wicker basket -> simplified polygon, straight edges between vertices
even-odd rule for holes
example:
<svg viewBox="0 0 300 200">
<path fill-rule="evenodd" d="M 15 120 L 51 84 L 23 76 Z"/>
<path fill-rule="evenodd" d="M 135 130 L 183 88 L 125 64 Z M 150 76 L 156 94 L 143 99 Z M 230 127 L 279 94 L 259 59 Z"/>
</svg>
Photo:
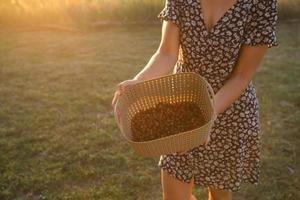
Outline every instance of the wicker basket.
<svg viewBox="0 0 300 200">
<path fill-rule="evenodd" d="M 214 93 L 208 82 L 198 74 L 194 72 L 181 72 L 152 79 L 136 83 L 136 84 L 127 86 L 123 94 L 118 99 L 116 106 L 120 114 L 120 123 L 117 123 L 121 133 L 133 148 L 136 152 L 144 156 L 156 156 L 173 153 L 181 151 L 185 151 L 198 146 L 204 143 L 211 129 L 213 122 L 215 119 L 215 113 L 213 107 L 213 97 Z M 140 111 L 154 107 L 157 103 L 162 102 L 176 103 L 177 102 L 187 102 L 185 101 L 194 102 L 202 109 L 206 123 L 199 128 L 169 136 L 148 141 L 138 142 L 132 141 L 131 120 L 134 115 Z M 116 113 L 115 113 L 115 118 L 117 121 Z"/>
</svg>

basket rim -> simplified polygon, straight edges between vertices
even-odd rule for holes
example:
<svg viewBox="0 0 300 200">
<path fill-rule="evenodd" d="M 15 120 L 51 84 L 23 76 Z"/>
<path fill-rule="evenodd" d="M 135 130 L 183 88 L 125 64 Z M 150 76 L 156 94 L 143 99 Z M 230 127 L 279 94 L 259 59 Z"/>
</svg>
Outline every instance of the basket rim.
<svg viewBox="0 0 300 200">
<path fill-rule="evenodd" d="M 144 83 L 149 83 L 154 82 L 161 79 L 168 79 L 169 77 L 178 76 L 184 76 L 188 74 L 189 74 L 200 79 L 204 82 L 206 83 L 209 88 L 210 92 L 211 90 L 214 96 L 214 92 L 207 80 L 204 77 L 197 73 L 193 71 L 187 71 L 189 72 L 184 72 L 169 74 L 165 75 L 150 79 L 136 82 L 135 84 L 125 86 L 124 90 L 125 90 L 124 92 L 128 89 L 132 88 L 133 90 L 136 86 L 137 88 L 141 85 L 146 84 Z M 115 107 L 118 107 L 119 102 L 123 97 L 124 96 L 120 96 L 117 100 L 115 104 Z M 213 103 L 214 105 L 214 98 L 212 98 Z M 215 111 L 213 107 L 214 113 Z M 209 90 L 208 93 L 210 93 Z"/>
<path fill-rule="evenodd" d="M 196 77 L 199 78 L 200 78 L 206 82 L 207 82 L 206 79 L 199 74 L 195 72 L 191 71 L 187 72 L 183 72 L 171 74 L 164 75 L 154 78 L 153 78 L 147 80 L 139 81 L 136 83 L 135 84 L 126 86 L 127 87 L 135 87 L 135 86 L 150 82 L 153 82 L 157 80 L 168 78 L 174 76 L 182 76 L 187 74 L 191 74 L 191 75 Z M 125 89 L 126 91 L 126 88 Z"/>
<path fill-rule="evenodd" d="M 139 86 L 145 84 L 145 83 L 154 82 L 161 79 L 166 79 L 173 76 L 183 76 L 189 74 L 200 79 L 206 83 L 210 88 L 211 89 L 213 93 L 213 90 L 208 82 L 204 77 L 197 73 L 192 71 L 187 71 L 189 72 L 182 72 L 178 73 L 170 74 L 165 75 L 150 79 L 136 82 L 135 84 L 125 86 L 124 91 L 125 89 L 124 93 L 127 89 L 131 88 L 135 89 L 134 88 Z M 115 107 L 118 107 L 119 101 L 124 97 L 120 96 L 117 100 L 115 104 Z M 213 98 L 212 100 L 214 100 Z"/>
</svg>

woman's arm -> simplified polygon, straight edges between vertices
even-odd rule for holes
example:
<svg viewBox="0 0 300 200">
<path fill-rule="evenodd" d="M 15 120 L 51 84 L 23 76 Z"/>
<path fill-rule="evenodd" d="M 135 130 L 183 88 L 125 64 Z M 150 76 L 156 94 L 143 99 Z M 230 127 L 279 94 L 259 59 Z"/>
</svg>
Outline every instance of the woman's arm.
<svg viewBox="0 0 300 200">
<path fill-rule="evenodd" d="M 151 58 L 147 64 L 134 78 L 134 80 L 145 80 L 154 78 L 172 73 L 173 70 L 178 58 L 179 48 L 179 28 L 173 22 L 164 20 L 163 23 L 162 28 L 162 32 L 161 41 L 159 46 L 157 50 Z"/>
<path fill-rule="evenodd" d="M 112 107 L 115 111 L 115 106 L 118 98 L 122 94 L 124 90 L 127 85 L 135 84 L 137 82 L 150 79 L 169 74 L 172 72 L 177 61 L 179 52 L 179 27 L 171 21 L 164 20 L 162 27 L 162 33 L 160 45 L 155 53 L 151 58 L 146 66 L 132 79 L 123 81 L 118 84 L 112 102 Z M 119 119 L 119 114 L 117 114 L 117 115 Z M 114 112 L 118 113 L 118 111 Z"/>
<path fill-rule="evenodd" d="M 226 82 L 224 86 L 216 93 L 215 98 L 215 106 L 216 114 L 222 113 L 224 111 L 243 93 L 249 83 L 252 79 L 260 63 L 268 48 L 267 45 L 256 45 L 258 46 L 243 45 L 240 51 L 238 61 L 230 78 Z"/>
</svg>

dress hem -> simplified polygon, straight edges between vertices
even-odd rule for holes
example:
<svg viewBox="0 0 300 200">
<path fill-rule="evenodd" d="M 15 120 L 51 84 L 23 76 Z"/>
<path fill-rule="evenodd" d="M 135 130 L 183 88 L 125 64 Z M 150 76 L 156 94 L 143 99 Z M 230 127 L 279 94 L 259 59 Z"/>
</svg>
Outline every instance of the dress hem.
<svg viewBox="0 0 300 200">
<path fill-rule="evenodd" d="M 242 185 L 247 184 L 252 184 L 256 186 L 259 184 L 259 180 L 255 181 L 253 181 L 249 179 L 242 179 L 241 183 L 238 187 L 237 185 L 237 189 L 234 189 L 226 187 L 220 187 L 217 185 L 213 185 L 205 183 L 198 183 L 194 182 L 195 187 L 196 186 L 209 187 L 217 189 L 222 190 L 233 192 L 236 192 L 240 190 L 242 186 Z M 181 179 L 178 178 L 175 173 L 171 173 L 169 172 L 167 167 L 159 165 L 157 166 L 159 167 L 164 170 L 164 171 L 168 173 L 168 175 L 172 176 L 173 177 L 177 180 L 186 183 L 191 183 L 192 178 L 193 180 L 194 175 L 189 179 L 185 180 Z"/>
</svg>

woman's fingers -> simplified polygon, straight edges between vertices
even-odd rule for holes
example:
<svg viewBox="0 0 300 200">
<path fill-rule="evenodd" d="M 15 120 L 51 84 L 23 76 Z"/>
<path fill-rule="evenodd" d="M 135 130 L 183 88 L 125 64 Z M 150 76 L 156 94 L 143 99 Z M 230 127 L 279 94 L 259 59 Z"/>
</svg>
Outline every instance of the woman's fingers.
<svg viewBox="0 0 300 200">
<path fill-rule="evenodd" d="M 124 82 L 122 82 L 117 85 L 117 91 L 118 89 L 121 93 L 123 90 L 123 86 Z"/>
<path fill-rule="evenodd" d="M 122 94 L 124 90 L 124 84 L 126 84 L 126 81 L 122 81 L 124 82 L 121 82 L 118 84 L 117 85 L 116 91 L 112 102 L 112 107 L 114 107 L 117 100 L 118 96 Z"/>
<path fill-rule="evenodd" d="M 126 80 L 122 82 L 121 82 L 118 84 L 117 85 L 116 91 L 112 101 L 112 107 L 114 107 L 117 100 L 118 96 L 122 95 L 122 94 L 124 91 L 126 86 L 132 84 L 133 84 L 137 81 L 135 80 Z"/>
<path fill-rule="evenodd" d="M 112 99 L 112 104 L 111 104 L 114 110 L 114 108 L 119 94 L 119 91 L 117 90 L 114 94 L 113 101 Z"/>
<path fill-rule="evenodd" d="M 133 84 L 137 82 L 137 80 L 126 80 L 122 82 L 121 81 L 118 85 L 117 83 L 116 91 L 112 100 L 111 106 L 113 107 L 113 111 L 116 116 L 116 117 L 118 121 L 119 124 L 120 122 L 120 117 L 121 115 L 119 110 L 117 110 L 116 105 L 118 99 L 120 95 L 122 95 L 127 86 Z"/>
<path fill-rule="evenodd" d="M 117 107 L 115 107 L 114 112 L 117 117 L 117 119 L 118 125 L 120 122 L 120 115 L 118 109 L 117 111 Z"/>
<path fill-rule="evenodd" d="M 113 112 L 116 117 L 118 124 L 120 123 L 120 112 L 117 106 L 115 104 L 113 107 Z"/>
</svg>

